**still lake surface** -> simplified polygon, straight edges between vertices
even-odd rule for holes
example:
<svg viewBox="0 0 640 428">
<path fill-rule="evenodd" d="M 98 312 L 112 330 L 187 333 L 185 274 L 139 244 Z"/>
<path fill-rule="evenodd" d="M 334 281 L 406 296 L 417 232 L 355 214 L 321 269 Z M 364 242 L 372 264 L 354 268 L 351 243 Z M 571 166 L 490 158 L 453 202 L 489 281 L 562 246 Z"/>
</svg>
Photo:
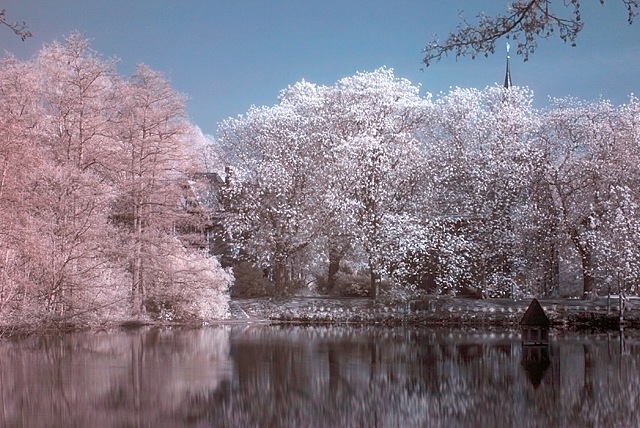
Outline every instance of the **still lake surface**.
<svg viewBox="0 0 640 428">
<path fill-rule="evenodd" d="M 362 327 L 344 326 L 308 327 L 249 325 L 208 326 L 200 329 L 147 329 L 131 331 L 76 333 L 52 337 L 36 336 L 0 342 L 0 427 L 456 427 L 524 426 L 565 427 L 640 427 L 640 336 L 638 332 L 587 334 L 551 332 L 549 346 L 523 347 L 519 331 L 497 330 Z"/>
</svg>

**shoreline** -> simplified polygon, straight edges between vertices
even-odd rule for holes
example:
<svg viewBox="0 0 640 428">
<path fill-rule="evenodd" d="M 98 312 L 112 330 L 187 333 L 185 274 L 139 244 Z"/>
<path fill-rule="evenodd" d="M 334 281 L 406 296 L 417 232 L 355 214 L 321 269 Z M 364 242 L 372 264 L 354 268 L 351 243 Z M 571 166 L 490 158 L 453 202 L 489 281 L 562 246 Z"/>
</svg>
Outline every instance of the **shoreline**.
<svg viewBox="0 0 640 428">
<path fill-rule="evenodd" d="M 279 325 L 364 325 L 428 327 L 520 328 L 520 321 L 532 299 L 491 299 L 479 300 L 464 298 L 433 296 L 406 301 L 374 300 L 367 298 L 339 298 L 315 296 L 307 297 L 231 299 L 230 304 L 230 318 L 206 322 L 187 321 L 183 322 L 172 322 L 134 319 L 110 322 L 94 326 L 69 323 L 59 324 L 53 322 L 39 325 L 9 325 L 0 327 L 0 339 L 36 335 L 60 334 L 81 331 L 133 330 L 146 327 L 171 328 L 196 328 L 209 325 L 252 324 L 257 323 Z M 624 329 L 640 329 L 640 299 L 630 299 L 621 324 L 617 303 L 610 305 L 608 311 L 605 303 L 606 297 L 593 300 L 559 299 L 538 299 L 551 323 L 550 328 L 554 330 L 603 332 Z"/>
<path fill-rule="evenodd" d="M 502 327 L 519 328 L 521 319 L 532 299 L 511 300 L 507 299 L 493 299 L 479 300 L 463 298 L 441 297 L 429 297 L 403 302 L 386 301 L 382 299 L 378 301 L 364 298 L 338 299 L 319 297 L 295 297 L 278 299 L 234 299 L 231 305 L 237 305 L 246 316 L 245 321 L 265 321 L 277 323 L 316 324 L 337 323 L 424 326 L 445 326 Z M 634 300 L 628 304 L 621 324 L 617 305 L 611 304 L 607 311 L 606 300 L 601 298 L 594 300 L 560 299 L 545 299 L 539 300 L 554 329 L 609 331 L 624 328 L 640 328 L 640 301 Z"/>
</svg>

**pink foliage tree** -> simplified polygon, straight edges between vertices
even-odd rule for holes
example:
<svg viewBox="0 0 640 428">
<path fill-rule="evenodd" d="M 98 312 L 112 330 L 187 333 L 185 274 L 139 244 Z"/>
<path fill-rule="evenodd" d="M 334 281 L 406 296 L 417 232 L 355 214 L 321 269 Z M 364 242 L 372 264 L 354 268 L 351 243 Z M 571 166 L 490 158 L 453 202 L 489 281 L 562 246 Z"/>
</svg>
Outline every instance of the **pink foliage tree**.
<svg viewBox="0 0 640 428">
<path fill-rule="evenodd" d="M 202 169 L 199 155 L 188 137 L 194 128 L 186 119 L 183 100 L 161 75 L 144 66 L 127 82 L 115 71 L 115 61 L 104 61 L 81 35 L 73 33 L 62 43 L 47 44 L 34 59 L 24 63 L 7 56 L 0 67 L 0 109 L 2 113 L 0 152 L 0 199 L 2 203 L 0 244 L 1 264 L 0 309 L 8 321 L 33 323 L 39 321 L 96 322 L 158 314 L 148 314 L 149 301 L 161 295 L 169 297 L 175 316 L 209 319 L 225 316 L 231 276 L 222 270 L 216 259 L 180 236 L 185 226 L 202 220 L 183 204 L 190 191 L 188 175 Z"/>
</svg>

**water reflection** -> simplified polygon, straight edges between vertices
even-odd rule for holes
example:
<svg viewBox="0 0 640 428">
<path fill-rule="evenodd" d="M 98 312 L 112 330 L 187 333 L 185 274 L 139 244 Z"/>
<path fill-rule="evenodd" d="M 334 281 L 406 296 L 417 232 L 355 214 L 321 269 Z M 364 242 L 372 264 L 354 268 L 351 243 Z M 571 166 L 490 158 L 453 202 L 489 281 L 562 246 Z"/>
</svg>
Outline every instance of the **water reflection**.
<svg viewBox="0 0 640 428">
<path fill-rule="evenodd" d="M 51 338 L 36 337 L 0 343 L 0 425 L 9 427 L 100 426 L 129 427 L 155 426 L 234 427 L 364 426 L 373 427 L 538 426 L 639 426 L 636 408 L 640 390 L 640 340 L 632 335 L 552 335 L 547 346 L 523 347 L 519 332 L 337 327 L 273 327 L 256 325 L 215 327 L 193 330 L 150 330 L 135 332 L 87 333 Z"/>
<path fill-rule="evenodd" d="M 192 394 L 216 391 L 224 381 L 231 378 L 232 366 L 229 356 L 229 331 L 224 329 L 208 329 L 187 331 L 155 330 L 138 333 L 123 333 L 75 334 L 58 337 L 32 337 L 18 341 L 0 343 L 0 409 L 0 427 L 97 427 L 180 426 L 188 410 L 184 401 Z"/>
<path fill-rule="evenodd" d="M 528 345 L 530 346 L 523 345 L 522 356 L 522 364 L 533 387 L 537 389 L 544 377 L 551 363 L 549 353 L 549 344 L 543 345 Z"/>
</svg>

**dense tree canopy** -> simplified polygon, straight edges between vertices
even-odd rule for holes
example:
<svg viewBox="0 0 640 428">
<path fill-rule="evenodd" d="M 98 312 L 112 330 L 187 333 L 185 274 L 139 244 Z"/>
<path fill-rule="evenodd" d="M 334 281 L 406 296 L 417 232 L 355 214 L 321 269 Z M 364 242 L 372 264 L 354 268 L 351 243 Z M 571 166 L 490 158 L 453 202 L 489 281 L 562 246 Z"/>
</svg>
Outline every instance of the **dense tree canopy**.
<svg viewBox="0 0 640 428">
<path fill-rule="evenodd" d="M 193 127 L 186 119 L 183 100 L 161 75 L 142 65 L 129 81 L 118 75 L 113 61 L 104 61 L 83 37 L 74 33 L 63 42 L 45 45 L 35 58 L 23 63 L 8 55 L 0 65 L 0 311 L 3 323 L 71 322 L 94 323 L 138 317 L 189 317 L 207 319 L 225 316 L 230 278 L 215 259 L 182 237 L 191 228 L 198 228 L 201 218 L 181 202 L 193 198 L 188 183 L 193 172 L 202 170 L 198 154 L 192 150 Z"/>
<path fill-rule="evenodd" d="M 251 109 L 245 116 L 225 122 L 220 129 L 220 142 L 226 147 L 240 174 L 232 190 L 232 208 L 227 219 L 230 229 L 245 242 L 243 248 L 257 260 L 273 263 L 275 285 L 279 290 L 291 279 L 286 276 L 294 260 L 306 260 L 323 247 L 331 259 L 340 258 L 349 246 L 362 246 L 371 278 L 372 291 L 375 296 L 382 267 L 382 230 L 393 215 L 401 212 L 417 184 L 420 154 L 416 135 L 426 102 L 419 97 L 418 89 L 405 80 L 396 78 L 390 69 L 380 69 L 370 73 L 362 73 L 341 80 L 333 87 L 323 87 L 301 82 L 283 91 L 278 106 Z"/>
<path fill-rule="evenodd" d="M 489 87 L 483 90 L 455 88 L 435 100 L 386 68 L 345 78 L 328 87 L 302 81 L 284 90 L 277 106 L 256 108 L 221 125 L 218 140 L 235 172 L 228 182 L 227 228 L 237 255 L 261 268 L 273 279 L 276 292 L 284 292 L 293 280 L 305 284 L 326 284 L 329 293 L 346 274 L 355 283 L 360 271 L 370 276 L 368 294 L 375 297 L 380 290 L 422 288 L 430 292 L 492 296 L 549 295 L 592 296 L 602 291 L 637 292 L 638 228 L 638 101 L 632 97 L 626 106 L 616 107 L 604 101 L 584 102 L 571 99 L 558 100 L 548 110 L 534 110 L 532 93 L 524 88 Z"/>
</svg>

